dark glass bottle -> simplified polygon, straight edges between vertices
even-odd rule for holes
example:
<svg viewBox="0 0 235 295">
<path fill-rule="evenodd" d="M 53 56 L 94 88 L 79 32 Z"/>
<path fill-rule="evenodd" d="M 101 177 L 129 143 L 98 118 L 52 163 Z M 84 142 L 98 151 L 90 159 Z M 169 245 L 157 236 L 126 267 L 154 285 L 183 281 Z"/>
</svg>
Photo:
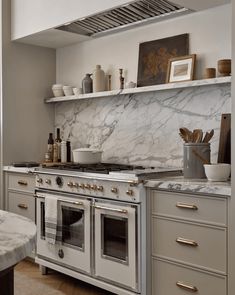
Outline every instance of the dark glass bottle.
<svg viewBox="0 0 235 295">
<path fill-rule="evenodd" d="M 67 153 L 67 162 L 71 162 L 71 146 L 70 141 L 66 141 Z"/>
<path fill-rule="evenodd" d="M 47 150 L 49 159 L 48 159 L 51 163 L 53 160 L 53 146 L 54 142 L 53 137 L 53 133 L 49 133 L 48 143 L 48 147 Z"/>
<path fill-rule="evenodd" d="M 62 142 L 60 135 L 60 128 L 57 128 L 57 136 L 55 140 L 56 145 L 57 143 L 57 147 L 58 153 L 57 153 L 58 155 L 58 162 L 61 162 L 61 140 Z"/>
</svg>

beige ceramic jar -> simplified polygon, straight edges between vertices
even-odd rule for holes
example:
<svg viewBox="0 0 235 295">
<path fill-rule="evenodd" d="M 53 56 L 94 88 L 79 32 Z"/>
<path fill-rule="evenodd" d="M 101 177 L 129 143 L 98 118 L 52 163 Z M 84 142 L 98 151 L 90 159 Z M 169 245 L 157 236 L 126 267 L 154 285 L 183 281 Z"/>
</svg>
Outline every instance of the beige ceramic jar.
<svg viewBox="0 0 235 295">
<path fill-rule="evenodd" d="M 94 72 L 93 73 L 93 92 L 96 92 L 105 91 L 105 74 L 103 70 L 102 70 L 100 65 L 96 65 L 96 68 Z"/>
</svg>

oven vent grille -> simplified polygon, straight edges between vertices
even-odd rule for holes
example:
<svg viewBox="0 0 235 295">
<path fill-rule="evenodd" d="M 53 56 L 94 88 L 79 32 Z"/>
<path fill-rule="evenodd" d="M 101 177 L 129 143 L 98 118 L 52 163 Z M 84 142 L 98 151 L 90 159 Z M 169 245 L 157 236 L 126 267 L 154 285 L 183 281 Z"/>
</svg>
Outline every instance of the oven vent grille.
<svg viewBox="0 0 235 295">
<path fill-rule="evenodd" d="M 95 37 L 106 34 L 136 26 L 148 23 L 163 20 L 167 18 L 178 16 L 187 13 L 192 12 L 191 10 L 175 4 L 166 0 L 138 0 L 126 5 L 91 16 L 57 28 L 57 29 L 70 32 L 75 33 L 82 35 Z"/>
</svg>

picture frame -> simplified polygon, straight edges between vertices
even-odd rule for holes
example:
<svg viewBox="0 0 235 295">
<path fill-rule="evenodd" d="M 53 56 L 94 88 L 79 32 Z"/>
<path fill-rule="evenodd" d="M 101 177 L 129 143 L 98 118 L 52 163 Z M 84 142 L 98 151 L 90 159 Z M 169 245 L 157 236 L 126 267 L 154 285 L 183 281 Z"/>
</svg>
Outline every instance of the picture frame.
<svg viewBox="0 0 235 295">
<path fill-rule="evenodd" d="M 166 38 L 154 40 L 143 42 L 139 44 L 138 70 L 137 75 L 137 87 L 149 86 L 154 85 L 163 84 L 166 82 L 168 63 L 168 59 L 188 55 L 189 53 L 189 33 L 184 33 L 184 34 L 166 37 Z"/>
<path fill-rule="evenodd" d="M 187 81 L 192 81 L 194 78 L 196 56 L 196 55 L 197 54 L 193 54 L 191 55 L 187 55 L 179 57 L 174 58 L 170 58 L 168 62 L 168 67 L 167 74 L 166 83 L 180 82 Z"/>
</svg>

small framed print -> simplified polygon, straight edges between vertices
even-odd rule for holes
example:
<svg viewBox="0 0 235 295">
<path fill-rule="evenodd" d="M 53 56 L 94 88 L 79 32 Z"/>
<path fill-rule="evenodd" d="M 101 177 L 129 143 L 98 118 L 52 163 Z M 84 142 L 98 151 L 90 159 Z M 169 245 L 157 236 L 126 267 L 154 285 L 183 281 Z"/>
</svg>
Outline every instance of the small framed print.
<svg viewBox="0 0 235 295">
<path fill-rule="evenodd" d="M 187 81 L 193 80 L 195 67 L 196 54 L 192 54 L 192 55 L 183 56 L 169 59 L 168 64 L 167 76 L 166 83 L 178 82 Z"/>
</svg>

